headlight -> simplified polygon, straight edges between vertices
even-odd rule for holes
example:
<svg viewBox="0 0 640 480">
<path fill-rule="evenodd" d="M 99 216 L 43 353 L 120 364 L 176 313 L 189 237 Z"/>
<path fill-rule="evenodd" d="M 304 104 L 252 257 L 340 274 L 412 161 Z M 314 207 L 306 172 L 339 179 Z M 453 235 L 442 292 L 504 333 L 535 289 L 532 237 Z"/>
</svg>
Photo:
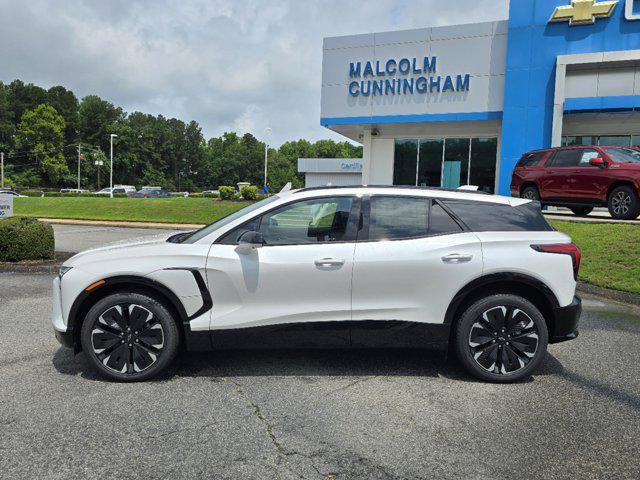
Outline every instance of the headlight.
<svg viewBox="0 0 640 480">
<path fill-rule="evenodd" d="M 62 278 L 68 271 L 72 269 L 72 267 L 68 266 L 61 266 L 59 270 L 59 278 L 62 279 Z"/>
</svg>

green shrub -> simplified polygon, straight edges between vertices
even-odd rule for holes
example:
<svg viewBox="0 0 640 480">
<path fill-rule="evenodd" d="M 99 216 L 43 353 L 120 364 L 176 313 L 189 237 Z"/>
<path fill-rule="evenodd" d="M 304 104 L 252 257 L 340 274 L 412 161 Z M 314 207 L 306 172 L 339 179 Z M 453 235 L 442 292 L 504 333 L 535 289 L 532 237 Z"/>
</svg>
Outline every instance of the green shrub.
<svg viewBox="0 0 640 480">
<path fill-rule="evenodd" d="M 262 193 L 257 193 L 256 198 L 256 200 L 262 200 L 268 197 L 269 195 Z"/>
<path fill-rule="evenodd" d="M 203 194 L 199 192 L 193 192 L 195 193 L 190 193 L 188 198 L 203 198 Z"/>
<path fill-rule="evenodd" d="M 63 197 L 78 197 L 80 193 L 76 192 L 61 192 L 60 196 Z M 49 195 L 45 194 L 45 196 L 51 196 L 53 195 Z"/>
<path fill-rule="evenodd" d="M 60 192 L 53 191 L 51 192 L 44 192 L 44 196 L 47 197 L 62 197 L 64 193 Z"/>
<path fill-rule="evenodd" d="M 248 200 L 255 200 L 257 199 L 258 191 L 258 187 L 256 186 L 251 185 L 249 186 L 244 186 L 241 190 L 241 195 L 243 199 Z"/>
<path fill-rule="evenodd" d="M 19 192 L 23 195 L 30 197 L 41 197 L 43 194 L 43 192 L 38 190 L 25 190 L 21 192 Z"/>
<path fill-rule="evenodd" d="M 50 259 L 54 258 L 54 235 L 52 226 L 32 218 L 14 217 L 0 220 L 0 261 L 7 262 L 11 262 L 23 260 Z"/>
<path fill-rule="evenodd" d="M 94 194 L 93 194 L 89 192 L 82 192 L 77 195 L 79 197 L 94 197 Z"/>
<path fill-rule="evenodd" d="M 113 198 L 128 198 L 128 195 L 125 193 L 114 193 L 113 196 Z"/>
<path fill-rule="evenodd" d="M 223 200 L 231 200 L 234 198 L 235 192 L 235 188 L 232 186 L 220 186 L 219 189 L 220 194 L 220 198 Z"/>
<path fill-rule="evenodd" d="M 204 193 L 203 191 L 202 195 L 203 197 L 208 198 L 217 198 L 221 195 L 212 192 L 208 192 Z"/>
</svg>

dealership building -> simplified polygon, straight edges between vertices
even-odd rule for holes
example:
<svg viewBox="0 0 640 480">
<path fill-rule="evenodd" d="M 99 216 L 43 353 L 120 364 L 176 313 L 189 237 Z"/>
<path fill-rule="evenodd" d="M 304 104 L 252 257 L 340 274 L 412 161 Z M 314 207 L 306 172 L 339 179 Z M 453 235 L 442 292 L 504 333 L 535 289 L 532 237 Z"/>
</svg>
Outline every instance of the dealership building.
<svg viewBox="0 0 640 480">
<path fill-rule="evenodd" d="M 339 159 L 324 166 L 321 159 L 302 159 L 299 168 L 315 177 L 313 183 L 360 183 L 454 187 L 467 184 L 479 186 L 484 191 L 508 194 L 512 170 L 523 152 L 546 147 L 577 144 L 640 145 L 640 0 L 511 0 L 508 20 L 500 21 L 324 38 L 321 99 L 321 125 L 363 145 L 362 161 Z"/>
</svg>

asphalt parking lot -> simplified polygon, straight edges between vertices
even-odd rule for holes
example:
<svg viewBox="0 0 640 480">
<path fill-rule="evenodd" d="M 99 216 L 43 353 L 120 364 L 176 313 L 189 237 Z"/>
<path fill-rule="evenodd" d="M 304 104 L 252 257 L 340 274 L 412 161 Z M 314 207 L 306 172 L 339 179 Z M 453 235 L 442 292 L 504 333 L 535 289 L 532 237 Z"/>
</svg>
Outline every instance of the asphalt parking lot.
<svg viewBox="0 0 640 480">
<path fill-rule="evenodd" d="M 175 368 L 160 380 L 136 385 L 105 382 L 86 369 L 85 358 L 57 345 L 49 321 L 51 275 L 0 273 L 0 478 L 256 478 L 372 478 L 376 479 L 425 478 L 581 478 L 640 478 L 640 321 L 637 310 L 588 297 L 578 340 L 552 346 L 542 369 L 536 376 L 516 385 L 494 385 L 474 381 L 452 362 L 424 351 L 373 350 L 241 351 L 183 355 Z"/>
</svg>

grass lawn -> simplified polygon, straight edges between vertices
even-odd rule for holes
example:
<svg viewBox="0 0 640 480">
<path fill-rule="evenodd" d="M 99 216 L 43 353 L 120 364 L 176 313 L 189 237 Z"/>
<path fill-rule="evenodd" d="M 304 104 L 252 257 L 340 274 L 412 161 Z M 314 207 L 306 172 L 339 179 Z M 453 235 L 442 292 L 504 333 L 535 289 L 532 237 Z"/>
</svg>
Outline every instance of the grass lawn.
<svg viewBox="0 0 640 480">
<path fill-rule="evenodd" d="M 550 223 L 557 229 L 571 236 L 574 242 L 582 250 L 582 260 L 579 275 L 580 280 L 599 286 L 636 293 L 640 293 L 640 226 L 625 224 L 599 224 L 552 221 Z"/>
<path fill-rule="evenodd" d="M 36 198 L 14 198 L 14 215 L 47 218 L 135 221 L 154 222 L 208 224 L 249 204 L 243 201 L 216 201 L 206 198 L 169 198 L 165 199 L 135 198 L 76 198 L 62 197 Z"/>
</svg>

